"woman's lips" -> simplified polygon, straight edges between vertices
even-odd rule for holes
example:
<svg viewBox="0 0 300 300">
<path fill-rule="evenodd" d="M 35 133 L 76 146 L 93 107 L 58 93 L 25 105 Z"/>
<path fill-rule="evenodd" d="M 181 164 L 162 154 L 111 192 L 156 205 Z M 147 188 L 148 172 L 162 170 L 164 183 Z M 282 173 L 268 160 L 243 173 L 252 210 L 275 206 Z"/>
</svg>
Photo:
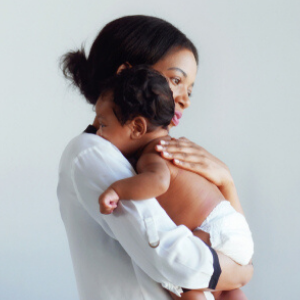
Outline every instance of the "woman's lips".
<svg viewBox="0 0 300 300">
<path fill-rule="evenodd" d="M 178 111 L 175 111 L 175 113 L 172 119 L 172 122 L 174 126 L 177 126 L 179 124 L 179 120 L 182 116 L 182 113 Z"/>
</svg>

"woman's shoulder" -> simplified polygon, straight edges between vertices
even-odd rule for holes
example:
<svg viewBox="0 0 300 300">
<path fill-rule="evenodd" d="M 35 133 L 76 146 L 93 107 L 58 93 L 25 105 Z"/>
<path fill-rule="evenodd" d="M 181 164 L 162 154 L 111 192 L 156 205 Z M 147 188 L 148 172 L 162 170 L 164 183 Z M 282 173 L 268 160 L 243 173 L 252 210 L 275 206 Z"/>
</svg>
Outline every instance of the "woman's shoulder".
<svg viewBox="0 0 300 300">
<path fill-rule="evenodd" d="M 96 169 L 98 174 L 101 172 L 110 172 L 114 169 L 113 173 L 120 174 L 120 176 L 124 173 L 127 177 L 133 175 L 134 171 L 132 167 L 128 161 L 116 147 L 108 141 L 94 134 L 82 133 L 71 140 L 63 152 L 60 162 L 60 170 L 64 169 L 66 170 L 74 168 L 74 166 L 78 166 L 79 169 L 88 173 Z"/>
<path fill-rule="evenodd" d="M 102 148 L 110 147 L 110 143 L 102 138 L 98 136 L 95 134 L 83 132 L 72 139 L 67 146 L 66 149 L 71 149 L 75 152 L 79 154 L 83 151 L 85 151 L 94 147 L 104 147 Z"/>
<path fill-rule="evenodd" d="M 99 136 L 95 134 L 83 132 L 77 136 L 72 139 L 67 145 L 63 153 L 63 156 L 68 156 L 69 158 L 78 159 L 79 157 L 98 156 L 102 158 L 107 157 L 113 157 L 119 160 L 124 160 L 127 162 L 126 158 L 124 157 L 117 147 L 116 147 L 108 141 Z"/>
</svg>

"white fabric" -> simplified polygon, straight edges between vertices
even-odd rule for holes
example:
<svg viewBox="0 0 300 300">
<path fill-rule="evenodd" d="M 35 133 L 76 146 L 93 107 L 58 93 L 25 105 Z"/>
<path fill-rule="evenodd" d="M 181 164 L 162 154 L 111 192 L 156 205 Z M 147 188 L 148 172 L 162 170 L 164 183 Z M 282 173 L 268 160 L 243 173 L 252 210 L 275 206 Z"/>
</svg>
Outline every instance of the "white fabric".
<svg viewBox="0 0 300 300">
<path fill-rule="evenodd" d="M 179 286 L 190 289 L 203 288 L 207 287 L 213 273 L 213 258 L 210 251 L 201 240 L 193 236 L 191 232 L 184 226 L 176 226 L 155 199 L 140 201 L 121 201 L 113 214 L 109 215 L 103 215 L 99 213 L 98 196 L 113 182 L 133 175 L 134 171 L 129 163 L 122 155 L 119 150 L 107 141 L 93 134 L 83 133 L 71 141 L 64 151 L 60 164 L 58 190 L 57 190 L 62 218 L 64 222 L 68 238 L 79 294 L 81 300 L 114 300 L 118 299 L 129 300 L 168 300 L 172 297 L 162 288 L 161 283 L 175 289 Z M 159 246 L 155 247 L 158 242 Z"/>
<path fill-rule="evenodd" d="M 234 209 L 228 201 L 222 201 L 209 215 L 199 228 L 210 234 L 211 247 L 216 250 L 219 251 L 232 259 L 239 264 L 243 265 L 247 265 L 250 261 L 253 255 L 254 249 L 254 245 L 251 232 L 245 217 Z"/>
<path fill-rule="evenodd" d="M 205 291 L 204 294 L 206 298 L 206 300 L 215 300 L 215 299 L 212 293 L 207 291 Z"/>
</svg>

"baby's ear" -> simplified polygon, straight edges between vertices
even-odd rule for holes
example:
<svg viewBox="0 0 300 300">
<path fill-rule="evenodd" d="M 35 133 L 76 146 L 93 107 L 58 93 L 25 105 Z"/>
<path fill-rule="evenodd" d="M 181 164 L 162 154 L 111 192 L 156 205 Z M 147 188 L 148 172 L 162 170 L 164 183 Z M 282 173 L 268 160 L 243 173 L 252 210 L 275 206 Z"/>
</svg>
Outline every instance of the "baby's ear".
<svg viewBox="0 0 300 300">
<path fill-rule="evenodd" d="M 147 132 L 147 122 L 146 118 L 142 117 L 138 116 L 140 117 L 136 117 L 128 124 L 131 130 L 131 138 L 134 139 L 139 139 L 144 136 Z"/>
<path fill-rule="evenodd" d="M 116 70 L 116 74 L 120 74 L 122 70 L 131 68 L 132 67 L 131 64 L 130 64 L 127 62 L 124 63 L 118 67 L 117 72 Z"/>
</svg>

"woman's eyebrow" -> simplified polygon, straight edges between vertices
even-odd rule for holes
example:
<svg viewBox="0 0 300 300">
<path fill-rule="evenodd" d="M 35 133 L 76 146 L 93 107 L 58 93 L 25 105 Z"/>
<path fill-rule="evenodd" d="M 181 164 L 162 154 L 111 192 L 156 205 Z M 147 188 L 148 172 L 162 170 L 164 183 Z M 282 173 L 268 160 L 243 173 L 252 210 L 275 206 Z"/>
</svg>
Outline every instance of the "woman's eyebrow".
<svg viewBox="0 0 300 300">
<path fill-rule="evenodd" d="M 187 73 L 185 72 L 181 69 L 177 67 L 170 67 L 172 68 L 168 68 L 168 70 L 176 70 L 182 73 L 185 78 L 187 77 Z"/>
</svg>

